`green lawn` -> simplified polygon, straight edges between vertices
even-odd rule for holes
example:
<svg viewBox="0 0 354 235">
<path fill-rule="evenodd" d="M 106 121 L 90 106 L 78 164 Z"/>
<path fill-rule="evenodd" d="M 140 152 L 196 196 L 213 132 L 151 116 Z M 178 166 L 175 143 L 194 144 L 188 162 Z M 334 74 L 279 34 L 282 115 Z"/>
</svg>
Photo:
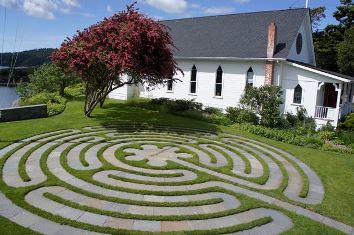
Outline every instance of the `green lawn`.
<svg viewBox="0 0 354 235">
<path fill-rule="evenodd" d="M 354 155 L 322 151 L 295 146 L 271 140 L 244 132 L 232 127 L 217 126 L 213 124 L 178 116 L 130 107 L 123 102 L 108 100 L 103 109 L 96 109 L 92 118 L 87 118 L 83 116 L 83 101 L 75 101 L 69 102 L 65 111 L 63 114 L 51 118 L 5 123 L 0 123 L 0 148 L 1 148 L 13 142 L 33 135 L 56 130 L 97 125 L 132 124 L 163 125 L 177 126 L 207 129 L 232 133 L 262 141 L 289 152 L 296 156 L 312 168 L 321 178 L 325 188 L 325 199 L 321 205 L 313 206 L 306 206 L 310 209 L 327 216 L 343 222 L 354 227 Z M 294 221 L 295 227 L 287 233 L 290 234 L 340 234 L 339 232 L 300 216 L 284 211 Z M 1 225 L 0 234 L 31 234 L 15 224 L 5 219 L 0 218 Z M 250 208 L 263 206 L 265 204 L 237 195 L 244 204 Z M 268 192 L 269 195 L 283 199 L 279 192 Z M 202 176 L 198 181 L 209 180 L 213 180 L 207 176 Z M 89 180 L 90 175 L 84 176 Z M 16 201 L 16 196 L 12 199 Z"/>
</svg>

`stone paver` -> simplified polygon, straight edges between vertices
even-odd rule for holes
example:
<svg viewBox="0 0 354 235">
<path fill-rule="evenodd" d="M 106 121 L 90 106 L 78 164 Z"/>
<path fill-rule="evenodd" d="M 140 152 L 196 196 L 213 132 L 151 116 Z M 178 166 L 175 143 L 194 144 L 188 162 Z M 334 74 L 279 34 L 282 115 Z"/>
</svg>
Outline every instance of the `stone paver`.
<svg viewBox="0 0 354 235">
<path fill-rule="evenodd" d="M 162 167 L 167 165 L 167 160 L 171 159 L 172 158 L 190 158 L 193 156 L 192 155 L 185 153 L 175 153 L 180 150 L 179 149 L 175 147 L 165 147 L 161 148 L 161 149 L 154 145 L 143 145 L 141 146 L 142 150 L 138 149 L 124 149 L 124 152 L 134 154 L 129 156 L 128 157 L 127 155 L 126 160 L 132 161 L 136 161 L 147 160 L 147 164 L 151 165 L 152 166 Z"/>
</svg>

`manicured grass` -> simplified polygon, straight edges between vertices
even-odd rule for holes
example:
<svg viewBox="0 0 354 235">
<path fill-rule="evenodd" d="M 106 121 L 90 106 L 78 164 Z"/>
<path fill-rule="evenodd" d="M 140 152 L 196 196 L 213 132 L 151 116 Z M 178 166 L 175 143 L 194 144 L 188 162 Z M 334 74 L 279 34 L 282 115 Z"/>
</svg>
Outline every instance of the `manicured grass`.
<svg viewBox="0 0 354 235">
<path fill-rule="evenodd" d="M 324 202 L 320 205 L 305 207 L 348 224 L 354 226 L 354 155 L 339 153 L 327 152 L 295 146 L 271 140 L 244 132 L 232 127 L 217 126 L 209 123 L 178 116 L 141 109 L 127 106 L 124 102 L 113 101 L 109 100 L 103 109 L 96 109 L 91 119 L 83 117 L 83 105 L 82 101 L 69 102 L 66 111 L 62 114 L 51 118 L 5 123 L 0 123 L 0 148 L 18 140 L 38 134 L 57 130 L 99 125 L 130 124 L 163 125 L 208 129 L 215 131 L 222 131 L 236 134 L 258 140 L 284 150 L 294 155 L 311 167 L 321 178 L 326 191 Z M 287 234 L 340 234 L 339 232 L 300 216 L 284 211 L 293 221 L 296 226 Z M 31 210 L 38 214 L 60 222 L 62 219 L 43 212 L 30 206 L 23 201 L 23 197 L 30 189 L 6 189 L 4 183 L 0 181 L 0 188 L 23 208 Z M 0 222 L 3 226 L 0 230 L 0 234 L 36 234 L 28 231 L 0 217 Z M 267 205 L 240 195 L 236 195 L 248 209 Z M 215 178 L 199 173 L 197 183 L 206 180 L 216 180 Z M 23 179 L 28 179 L 24 169 L 25 157 L 21 162 L 20 172 Z M 50 176 L 47 185 L 56 185 L 58 181 L 54 176 Z M 265 193 L 283 199 L 281 192 L 275 191 Z M 80 173 L 80 177 L 89 179 L 93 172 Z M 72 224 L 76 226 L 80 226 L 93 229 L 90 225 Z M 152 194 L 170 195 L 168 193 L 156 192 Z M 144 163 L 136 162 L 137 166 L 143 167 Z M 98 195 L 91 195 L 97 198 L 108 199 Z M 69 185 L 61 184 L 62 186 L 72 189 Z M 226 231 L 235 231 L 240 228 L 234 228 Z M 80 158 L 84 164 L 83 152 Z M 258 225 L 266 222 L 256 221 Z M 158 141 L 158 136 L 151 139 Z M 1 159 L 0 167 L 5 160 Z M 181 195 L 187 193 L 182 191 Z M 114 232 L 108 230 L 104 232 Z M 119 201 L 127 203 L 127 201 Z"/>
<path fill-rule="evenodd" d="M 317 212 L 343 222 L 354 227 L 354 155 L 352 154 L 331 152 L 296 146 L 258 136 L 232 127 L 222 127 L 221 129 L 226 132 L 254 139 L 274 146 L 292 154 L 312 168 L 320 177 L 325 188 L 325 197 L 323 203 L 319 205 L 307 205 L 306 208 L 311 209 Z"/>
</svg>

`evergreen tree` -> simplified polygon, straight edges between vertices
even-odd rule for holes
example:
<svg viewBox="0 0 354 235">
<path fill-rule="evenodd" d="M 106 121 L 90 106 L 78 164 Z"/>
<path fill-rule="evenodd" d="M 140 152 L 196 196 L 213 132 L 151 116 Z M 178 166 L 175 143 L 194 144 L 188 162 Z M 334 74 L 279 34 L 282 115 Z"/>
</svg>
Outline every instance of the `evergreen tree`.
<svg viewBox="0 0 354 235">
<path fill-rule="evenodd" d="M 319 6 L 321 7 L 312 8 L 310 11 L 312 27 L 314 31 L 318 31 L 318 27 L 320 26 L 320 23 L 322 19 L 326 18 L 325 11 L 326 11 L 326 7 L 324 6 Z"/>
<path fill-rule="evenodd" d="M 352 27 L 346 31 L 343 42 L 340 43 L 338 47 L 338 65 L 342 73 L 352 76 L 354 76 L 354 26 Z"/>
<path fill-rule="evenodd" d="M 354 24 L 354 3 L 351 1 L 353 0 L 340 0 L 341 6 L 339 6 L 337 7 L 337 11 L 335 11 L 333 15 L 339 23 L 340 28 L 346 30 L 350 29 Z"/>
<path fill-rule="evenodd" d="M 354 24 L 354 3 L 350 0 L 340 0 L 341 5 L 337 7 L 337 10 L 333 13 L 333 17 L 339 22 L 337 25 L 332 24 L 327 26 L 324 30 L 320 31 L 317 30 L 313 35 L 317 65 L 322 68 L 337 72 L 342 72 L 348 74 L 348 70 L 340 68 L 338 64 L 338 46 L 344 39 L 344 35 L 346 31 L 351 28 Z M 311 15 L 318 16 L 314 19 L 321 19 L 321 9 L 314 8 Z"/>
</svg>

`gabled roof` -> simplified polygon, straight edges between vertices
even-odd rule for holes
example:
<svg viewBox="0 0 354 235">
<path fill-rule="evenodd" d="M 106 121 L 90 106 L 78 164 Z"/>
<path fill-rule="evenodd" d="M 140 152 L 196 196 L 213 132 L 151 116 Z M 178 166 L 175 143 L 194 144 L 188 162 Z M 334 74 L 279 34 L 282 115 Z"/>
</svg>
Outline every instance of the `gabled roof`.
<svg viewBox="0 0 354 235">
<path fill-rule="evenodd" d="M 292 45 L 305 18 L 309 13 L 309 9 L 289 9 L 287 10 L 282 10 L 261 12 L 202 17 L 172 20 L 160 21 L 168 27 L 175 44 L 178 49 L 175 53 L 175 57 L 227 57 L 250 58 L 266 58 L 268 25 L 274 21 L 278 28 L 277 45 L 276 58 L 287 58 Z"/>
<path fill-rule="evenodd" d="M 318 73 L 326 74 L 331 77 L 335 79 L 342 80 L 347 80 L 347 82 L 354 82 L 354 77 L 353 77 L 339 73 L 324 69 L 308 64 L 305 63 L 292 60 L 286 60 L 289 62 L 294 65 L 298 65 Z M 343 79 L 338 79 L 338 78 L 342 78 Z"/>
</svg>

